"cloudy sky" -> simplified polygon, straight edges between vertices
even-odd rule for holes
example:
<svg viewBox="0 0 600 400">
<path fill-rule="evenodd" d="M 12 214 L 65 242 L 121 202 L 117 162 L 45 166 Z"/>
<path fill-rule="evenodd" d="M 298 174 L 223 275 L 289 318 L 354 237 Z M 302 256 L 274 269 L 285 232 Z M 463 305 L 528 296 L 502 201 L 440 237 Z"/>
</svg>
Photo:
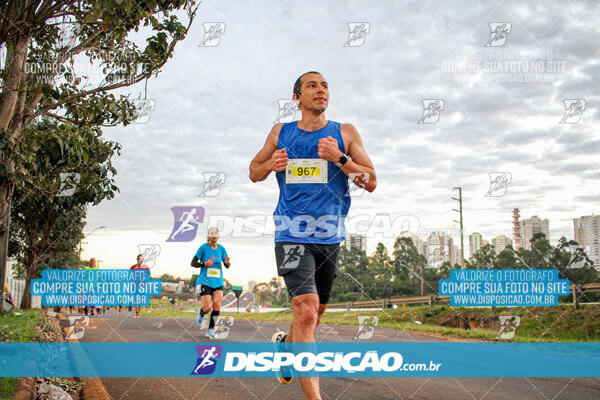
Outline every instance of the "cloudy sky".
<svg viewBox="0 0 600 400">
<path fill-rule="evenodd" d="M 520 207 L 522 219 L 535 215 L 550 219 L 550 240 L 554 243 L 562 236 L 573 237 L 572 218 L 597 213 L 600 194 L 598 107 L 600 88 L 598 8 L 593 2 L 557 1 L 534 5 L 503 2 L 473 5 L 460 2 L 342 2 L 290 1 L 276 5 L 272 2 L 204 1 L 189 34 L 158 77 L 147 82 L 150 115 L 129 126 L 105 129 L 105 137 L 123 144 L 123 153 L 115 162 L 120 195 L 89 210 L 87 232 L 104 225 L 86 239 L 83 256 L 102 259 L 101 268 L 125 268 L 134 263 L 138 244 L 159 244 L 162 250 L 152 273 L 188 276 L 195 272 L 188 264 L 205 236 L 207 221 L 237 217 L 271 222 L 278 192 L 274 176 L 254 185 L 248 178 L 248 164 L 260 148 L 279 113 L 278 99 L 290 99 L 296 76 L 308 70 L 321 71 L 329 83 L 330 101 L 327 119 L 355 124 L 376 167 L 378 186 L 375 192 L 353 198 L 349 217 L 367 216 L 369 253 L 382 241 L 389 249 L 401 223 L 413 233 L 456 227 L 452 187 L 463 187 L 465 239 L 473 232 L 481 232 L 486 240 L 500 234 L 511 236 L 512 208 Z M 234 284 L 266 280 L 275 275 L 272 234 L 266 229 L 264 234 L 244 235 L 227 234 L 220 240 L 232 257 L 232 269 L 224 275 Z M 207 212 L 194 242 L 166 242 L 173 228 L 172 206 L 200 206 Z M 216 197 L 201 197 L 206 172 L 224 172 L 226 181 Z M 205 36 L 204 23 L 224 22 L 225 32 L 215 46 L 200 46 Z M 487 196 L 492 172 L 505 172 L 510 181 L 506 191 L 499 189 Z M 423 101 L 438 100 L 444 107 L 438 114 L 424 118 Z M 365 38 L 349 36 L 349 23 L 361 23 Z M 579 99 L 584 112 L 565 115 L 565 106 Z M 504 35 L 491 35 L 491 29 L 504 23 Z M 142 84 L 130 89 L 134 96 L 142 91 Z"/>
</svg>

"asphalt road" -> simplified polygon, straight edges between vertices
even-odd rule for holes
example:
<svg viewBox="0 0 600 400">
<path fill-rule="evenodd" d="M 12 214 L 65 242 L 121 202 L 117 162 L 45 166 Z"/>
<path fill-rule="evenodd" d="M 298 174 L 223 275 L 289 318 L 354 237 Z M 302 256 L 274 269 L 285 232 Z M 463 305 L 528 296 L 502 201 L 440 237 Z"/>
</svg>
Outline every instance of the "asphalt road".
<svg viewBox="0 0 600 400">
<path fill-rule="evenodd" d="M 600 399 L 600 379 L 594 378 L 321 378 L 321 388 L 323 399 L 429 399 L 442 400 L 496 399 L 531 400 Z M 287 400 L 304 399 L 300 386 L 296 381 L 289 385 L 281 385 L 276 378 L 101 378 L 111 397 L 116 400 L 135 399 L 180 399 L 184 400 L 211 399 L 225 400 L 264 399 Z M 205 342 L 204 332 L 195 327 L 193 319 L 173 319 L 144 317 L 136 320 L 128 311 L 117 317 L 112 311 L 103 316 L 92 317 L 89 325 L 80 341 L 86 342 Z M 287 330 L 289 323 L 249 321 L 235 320 L 228 337 L 221 341 L 268 342 L 274 332 L 279 329 Z M 372 341 L 406 342 L 447 340 L 412 332 L 383 328 L 376 328 Z M 357 326 L 323 325 L 317 329 L 317 341 L 351 341 L 357 332 Z"/>
</svg>

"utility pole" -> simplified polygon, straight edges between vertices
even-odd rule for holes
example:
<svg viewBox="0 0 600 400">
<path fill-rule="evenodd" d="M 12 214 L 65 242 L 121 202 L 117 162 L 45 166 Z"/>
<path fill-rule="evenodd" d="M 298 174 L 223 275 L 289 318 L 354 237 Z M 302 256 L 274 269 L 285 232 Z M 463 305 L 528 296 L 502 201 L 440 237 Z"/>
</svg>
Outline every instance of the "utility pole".
<svg viewBox="0 0 600 400">
<path fill-rule="evenodd" d="M 424 265 L 421 261 L 420 270 L 421 277 L 420 290 L 420 295 L 423 296 L 424 294 Z"/>
<path fill-rule="evenodd" d="M 460 221 L 452 220 L 460 224 L 461 244 L 461 261 L 460 263 L 462 268 L 464 268 L 464 244 L 463 223 L 463 219 L 462 196 L 462 188 L 460 187 L 454 187 L 453 190 L 458 190 L 459 196 L 460 197 L 456 198 L 452 197 L 452 199 L 458 201 L 459 203 L 459 209 L 453 209 L 453 211 L 459 212 L 460 217 Z"/>
</svg>

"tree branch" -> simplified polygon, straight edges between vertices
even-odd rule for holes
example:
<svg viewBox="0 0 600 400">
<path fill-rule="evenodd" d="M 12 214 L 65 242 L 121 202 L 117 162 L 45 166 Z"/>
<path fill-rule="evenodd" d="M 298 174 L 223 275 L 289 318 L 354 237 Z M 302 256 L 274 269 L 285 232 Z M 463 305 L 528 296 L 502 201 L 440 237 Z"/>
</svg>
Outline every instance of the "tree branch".
<svg viewBox="0 0 600 400">
<path fill-rule="evenodd" d="M 170 44 L 166 55 L 162 61 L 155 66 L 149 71 L 138 75 L 131 81 L 128 80 L 110 85 L 88 90 L 75 94 L 55 103 L 42 108 L 33 114 L 27 116 L 25 124 L 26 125 L 33 119 L 41 115 L 46 115 L 49 111 L 57 108 L 65 104 L 81 98 L 101 92 L 110 91 L 122 87 L 130 86 L 150 77 L 155 72 L 164 66 L 173 53 L 175 46 L 179 41 L 179 39 L 173 39 Z M 184 37 L 188 33 L 195 16 L 198 6 L 194 10 L 190 10 L 190 18 L 187 26 L 184 32 Z"/>
</svg>

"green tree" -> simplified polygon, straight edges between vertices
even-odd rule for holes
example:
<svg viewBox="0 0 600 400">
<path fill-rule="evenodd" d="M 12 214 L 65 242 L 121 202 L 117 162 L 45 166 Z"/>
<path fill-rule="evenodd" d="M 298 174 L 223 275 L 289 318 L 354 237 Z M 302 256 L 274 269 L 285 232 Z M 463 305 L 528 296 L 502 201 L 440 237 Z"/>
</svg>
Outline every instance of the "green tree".
<svg viewBox="0 0 600 400">
<path fill-rule="evenodd" d="M 253 290 L 255 297 L 258 301 L 255 301 L 259 304 L 261 304 L 265 303 L 265 300 L 271 297 L 272 298 L 273 297 L 271 292 L 269 288 L 269 284 L 265 282 L 259 282 L 261 283 L 256 284 Z"/>
<path fill-rule="evenodd" d="M 181 279 L 170 274 L 168 274 L 164 273 L 159 279 L 162 281 L 160 282 L 165 282 L 178 283 Z"/>
<path fill-rule="evenodd" d="M 6 62 L 0 68 L 0 162 L 0 243 L 4 243 L 8 233 L 8 216 L 14 191 L 25 183 L 33 183 L 36 172 L 25 167 L 31 160 L 32 155 L 23 144 L 24 133 L 31 123 L 43 117 L 74 124 L 80 127 L 93 127 L 104 125 L 128 124 L 136 118 L 139 110 L 134 100 L 122 94 L 117 98 L 112 92 L 145 80 L 158 73 L 172 55 L 176 44 L 185 38 L 197 11 L 193 0 L 36 0 L 30 1 L 8 0 L 0 2 L 0 46 L 6 50 Z M 141 48 L 129 38 L 131 32 L 145 31 L 146 40 L 145 47 Z M 187 11 L 188 21 L 184 26 L 174 13 L 182 8 Z M 48 188 L 37 182 L 40 193 L 48 193 Z M 6 254 L 0 254 L 0 267 L 4 265 Z M 99 76 L 94 78 L 89 70 L 97 70 Z"/>
<path fill-rule="evenodd" d="M 478 268 L 493 268 L 496 261 L 496 253 L 493 247 L 489 244 L 485 244 L 474 254 L 471 259 L 466 262 L 467 268 L 477 269 Z"/>
<path fill-rule="evenodd" d="M 365 252 L 357 248 L 348 249 L 344 246 L 340 246 L 338 261 L 338 275 L 334 282 L 330 297 L 332 302 L 336 302 L 353 301 L 361 299 L 361 287 L 357 282 L 363 285 L 364 293 L 365 297 L 371 298 L 371 294 L 366 289 L 374 283 L 374 277 L 367 272 L 368 268 L 369 260 Z"/>
<path fill-rule="evenodd" d="M 427 260 L 423 255 L 419 254 L 417 249 L 410 237 L 399 237 L 396 241 L 394 247 L 394 262 L 393 260 L 395 281 L 396 282 L 394 295 L 401 295 L 407 292 L 411 294 L 419 294 L 423 295 L 429 285 L 426 276 L 430 278 L 435 277 L 436 273 L 430 270 L 426 271 L 425 268 Z"/>
<path fill-rule="evenodd" d="M 518 268 L 519 261 L 516 255 L 516 253 L 511 245 L 509 245 L 502 250 L 497 256 L 493 263 L 493 267 L 496 269 L 514 269 Z"/>
<path fill-rule="evenodd" d="M 102 140 L 100 128 L 83 128 L 68 124 L 64 124 L 43 120 L 30 126 L 26 129 L 23 140 L 24 144 L 33 151 L 29 166 L 31 181 L 27 184 L 20 185 L 15 193 L 10 219 L 15 222 L 11 234 L 17 244 L 16 256 L 22 263 L 26 272 L 26 286 L 21 306 L 27 309 L 30 305 L 30 280 L 39 276 L 40 261 L 48 261 L 51 256 L 61 252 L 73 252 L 82 235 L 81 231 L 87 206 L 97 204 L 107 198 L 112 198 L 117 188 L 114 184 L 114 175 L 116 171 L 112 165 L 111 158 L 121 150 L 117 143 Z M 63 171 L 71 172 L 76 170 L 81 178 L 71 196 L 60 196 L 61 186 L 59 175 Z M 34 190 L 39 185 L 55 189 L 50 194 Z"/>
<path fill-rule="evenodd" d="M 382 298 L 391 297 L 394 292 L 394 284 L 393 282 L 396 278 L 394 266 L 386 248 L 382 243 L 378 243 L 376 250 L 369 258 L 369 269 L 370 273 L 374 278 L 374 283 L 369 288 L 369 292 L 372 294 L 373 298 Z"/>
<path fill-rule="evenodd" d="M 600 272 L 594 267 L 593 262 L 585 251 L 584 247 L 579 245 L 575 240 L 567 241 L 566 237 L 561 237 L 558 242 L 558 246 L 554 248 L 550 257 L 550 264 L 559 269 L 559 274 L 561 278 L 566 278 L 572 283 L 588 283 L 600 281 Z M 599 297 L 598 294 L 585 294 L 584 296 L 590 301 L 595 300 Z M 575 246 L 579 251 L 572 251 L 569 246 Z"/>
<path fill-rule="evenodd" d="M 538 268 L 543 269 L 548 268 L 552 268 L 550 263 L 552 255 L 553 248 L 549 241 L 546 237 L 544 233 L 540 232 L 539 233 L 535 233 L 530 241 L 532 250 L 534 251 L 530 251 L 530 257 L 531 261 L 530 266 L 532 268 Z M 524 258 L 525 262 L 528 260 Z"/>
</svg>

